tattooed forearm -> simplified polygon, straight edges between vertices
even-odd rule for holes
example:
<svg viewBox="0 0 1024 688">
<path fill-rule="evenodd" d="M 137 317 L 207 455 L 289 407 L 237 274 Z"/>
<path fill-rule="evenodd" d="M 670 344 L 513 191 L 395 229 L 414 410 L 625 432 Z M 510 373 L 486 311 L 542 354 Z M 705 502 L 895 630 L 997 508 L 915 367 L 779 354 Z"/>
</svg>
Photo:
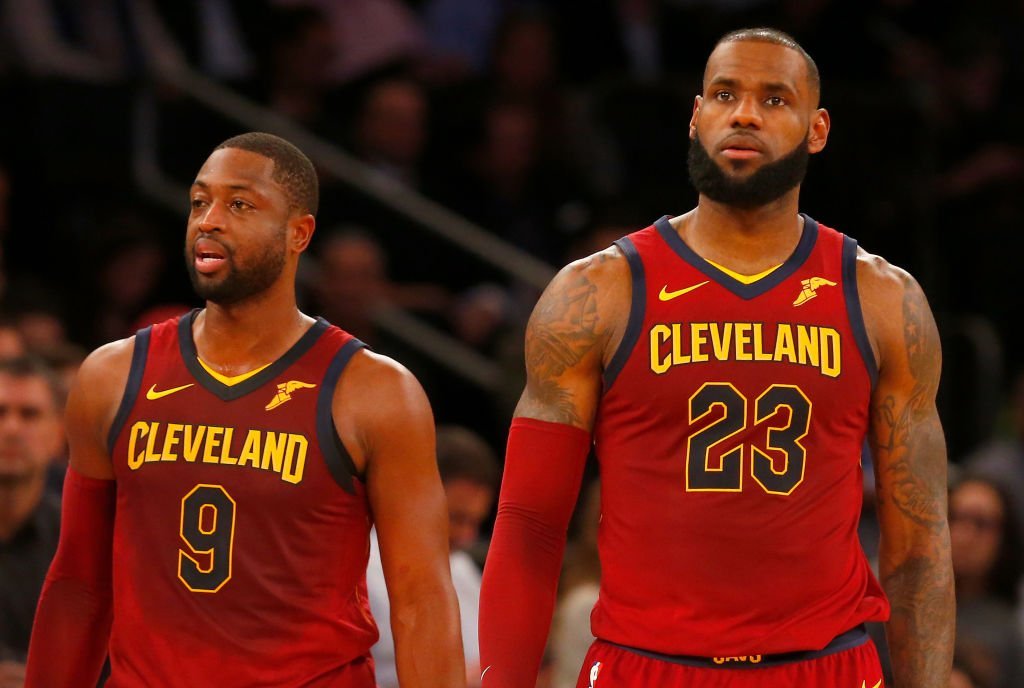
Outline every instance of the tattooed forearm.
<svg viewBox="0 0 1024 688">
<path fill-rule="evenodd" d="M 941 365 L 941 354 L 936 327 L 921 289 L 908 277 L 904 288 L 902 341 L 888 350 L 901 352 L 890 356 L 885 382 L 880 383 L 872 410 L 872 445 L 877 466 L 879 510 L 884 530 L 880 558 L 882 580 L 893 607 L 887 631 L 897 687 L 947 688 L 951 663 L 955 613 L 946 502 L 946 448 L 935 404 Z"/>
<path fill-rule="evenodd" d="M 905 686 L 947 688 L 954 637 L 954 600 L 952 592 L 952 572 L 941 562 L 948 557 L 948 547 L 935 552 L 932 556 L 919 556 L 906 559 L 882 580 L 892 603 L 891 617 L 886 630 L 897 688 Z"/>
</svg>

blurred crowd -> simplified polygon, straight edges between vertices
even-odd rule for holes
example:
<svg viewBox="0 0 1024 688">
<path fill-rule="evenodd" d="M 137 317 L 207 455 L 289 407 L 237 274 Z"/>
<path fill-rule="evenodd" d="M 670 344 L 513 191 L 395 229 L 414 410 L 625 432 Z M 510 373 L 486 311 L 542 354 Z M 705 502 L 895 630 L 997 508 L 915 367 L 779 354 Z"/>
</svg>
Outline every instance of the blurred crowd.
<svg viewBox="0 0 1024 688">
<path fill-rule="evenodd" d="M 686 177 L 687 124 L 707 54 L 719 35 L 742 26 L 770 25 L 792 33 L 817 61 L 834 127 L 826 151 L 812 161 L 802 197 L 805 212 L 918 276 L 936 312 L 946 354 L 940 407 L 953 465 L 950 510 L 960 619 L 956 687 L 993 688 L 1024 685 L 1024 619 L 1018 597 L 1024 554 L 1024 349 L 1017 344 L 1016 327 L 1023 300 L 1015 279 L 1024 217 L 1024 98 L 1024 1 L 982 0 L 957 5 L 909 0 L 195 0 L 0 0 L 0 317 L 0 578 L 0 688 L 24 655 L 31 609 L 24 587 L 52 548 L 64 450 L 56 447 L 64 389 L 88 349 L 198 305 L 180 263 L 187 197 L 172 209 L 142 191 L 137 181 L 140 97 L 156 103 L 156 158 L 165 175 L 185 188 L 212 147 L 242 128 L 161 79 L 166 70 L 189 67 L 355 155 L 384 183 L 416 191 L 555 268 L 665 215 L 686 212 L 697 198 Z M 317 233 L 301 274 L 300 304 L 406 364 L 424 382 L 439 423 L 458 428 L 453 444 L 497 471 L 507 423 L 522 383 L 522 331 L 538 289 L 482 263 L 384 203 L 369 198 L 324 171 Z M 599 578 L 595 532 L 599 512 L 596 470 L 590 469 L 580 503 L 551 644 L 549 686 L 571 685 L 589 639 L 587 619 Z M 381 311 L 404 309 L 499 367 L 501 380 L 488 390 L 462 379 L 381 324 Z M 464 571 L 478 576 L 492 510 L 494 479 L 483 469 L 468 472 L 486 495 L 475 495 L 472 531 L 452 538 Z M 876 543 L 868 478 L 863 539 L 870 555 Z"/>
</svg>

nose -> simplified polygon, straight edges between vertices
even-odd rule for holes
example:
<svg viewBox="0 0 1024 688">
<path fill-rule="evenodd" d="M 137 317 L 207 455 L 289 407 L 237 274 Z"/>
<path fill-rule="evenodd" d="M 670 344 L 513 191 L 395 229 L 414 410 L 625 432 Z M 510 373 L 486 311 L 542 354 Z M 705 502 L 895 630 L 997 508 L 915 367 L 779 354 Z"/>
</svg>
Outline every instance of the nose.
<svg viewBox="0 0 1024 688">
<path fill-rule="evenodd" d="M 757 99 L 752 95 L 744 95 L 738 99 L 732 113 L 732 126 L 735 128 L 741 128 L 760 129 L 763 121 Z"/>
<path fill-rule="evenodd" d="M 209 233 L 221 230 L 224 225 L 224 216 L 223 209 L 217 202 L 211 202 L 205 209 L 200 216 L 196 227 L 203 233 Z"/>
</svg>

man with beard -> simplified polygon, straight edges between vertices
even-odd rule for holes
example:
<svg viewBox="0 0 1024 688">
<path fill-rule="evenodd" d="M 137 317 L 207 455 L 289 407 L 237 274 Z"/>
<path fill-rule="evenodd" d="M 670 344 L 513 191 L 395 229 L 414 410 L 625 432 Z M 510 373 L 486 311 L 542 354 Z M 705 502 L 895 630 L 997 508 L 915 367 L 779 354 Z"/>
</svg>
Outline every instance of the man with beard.
<svg viewBox="0 0 1024 688">
<path fill-rule="evenodd" d="M 84 362 L 70 395 L 67 416 L 70 453 L 60 544 L 43 589 L 29 653 L 27 686 L 92 686 L 109 651 L 111 686 L 334 686 L 372 688 L 375 684 L 369 650 L 378 635 L 366 601 L 365 573 L 370 525 L 376 523 L 391 602 L 399 674 L 404 686 L 445 688 L 465 685 L 458 612 L 448 568 L 445 499 L 434 459 L 433 423 L 428 402 L 412 374 L 391 360 L 372 353 L 345 331 L 299 312 L 295 298 L 296 267 L 314 232 L 319 188 L 312 163 L 290 143 L 267 134 L 249 133 L 225 141 L 206 160 L 191 187 L 185 254 L 192 282 L 207 307 L 139 331 L 134 337 L 101 347 Z"/>
<path fill-rule="evenodd" d="M 565 536 L 586 457 L 593 443 L 601 469 L 601 591 L 591 618 L 595 638 L 576 683 L 580 688 L 729 686 L 734 687 L 822 686 L 880 688 L 880 660 L 862 624 L 885 619 L 896 684 L 924 688 L 947 687 L 952 656 L 953 600 L 946 507 L 945 448 L 934 402 L 941 365 L 936 326 L 920 287 L 907 273 L 858 248 L 855 241 L 798 212 L 798 195 L 808 156 L 824 149 L 830 125 L 829 114 L 818 106 L 820 88 L 815 63 L 791 37 L 773 29 L 745 29 L 723 36 L 709 57 L 690 123 L 690 173 L 700 196 L 696 209 L 619 239 L 614 246 L 568 266 L 550 284 L 533 313 L 526 336 L 527 384 L 511 426 L 503 485 L 481 593 L 480 636 L 484 688 L 532 688 L 548 631 Z M 879 496 L 881 586 L 876 580 L 856 537 L 862 490 L 861 455 L 865 440 L 872 448 Z"/>
</svg>

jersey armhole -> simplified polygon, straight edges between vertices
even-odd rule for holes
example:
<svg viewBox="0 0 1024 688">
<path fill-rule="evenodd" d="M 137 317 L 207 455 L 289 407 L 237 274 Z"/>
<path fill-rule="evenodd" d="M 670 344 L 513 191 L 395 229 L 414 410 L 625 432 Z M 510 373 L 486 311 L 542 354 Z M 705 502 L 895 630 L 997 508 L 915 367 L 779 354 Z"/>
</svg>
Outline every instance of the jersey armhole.
<svg viewBox="0 0 1024 688">
<path fill-rule="evenodd" d="M 853 335 L 870 378 L 872 389 L 876 385 L 878 377 L 878 369 L 876 360 L 870 344 L 861 306 L 857 281 L 857 270 L 856 266 L 858 246 L 856 239 L 844 235 L 843 239 L 842 260 L 842 272 L 843 286 L 848 317 Z"/>
<path fill-rule="evenodd" d="M 624 237 L 613 242 L 623 253 L 630 268 L 632 289 L 630 310 L 625 332 L 620 343 L 603 375 L 604 394 L 610 389 L 627 361 L 639 338 L 644 319 L 646 300 L 646 283 L 643 263 L 636 248 L 631 239 Z"/>
<path fill-rule="evenodd" d="M 353 338 L 343 345 L 334 356 L 325 374 L 318 397 L 316 425 L 319 444 L 328 470 L 338 486 L 350 494 L 355 494 L 353 479 L 361 479 L 357 472 L 354 461 L 338 435 L 333 418 L 333 398 L 336 387 L 342 373 L 354 354 L 367 345 L 357 339 Z"/>
<path fill-rule="evenodd" d="M 148 351 L 152 326 L 148 326 L 136 333 L 129 373 L 121 403 L 109 431 L 107 441 L 109 454 L 113 456 L 115 443 L 130 413 L 136 402 L 141 385 L 148 355 Z"/>
</svg>

